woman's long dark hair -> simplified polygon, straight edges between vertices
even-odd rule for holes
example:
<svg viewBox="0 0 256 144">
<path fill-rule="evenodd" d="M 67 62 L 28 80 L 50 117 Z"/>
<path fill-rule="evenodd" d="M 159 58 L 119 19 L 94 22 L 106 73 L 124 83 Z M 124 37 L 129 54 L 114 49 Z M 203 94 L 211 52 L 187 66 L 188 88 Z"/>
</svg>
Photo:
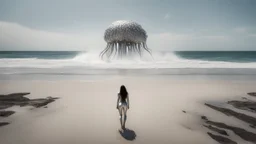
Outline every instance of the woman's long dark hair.
<svg viewBox="0 0 256 144">
<path fill-rule="evenodd" d="M 124 101 L 125 101 L 126 97 L 127 99 L 128 93 L 125 86 L 123 84 L 120 88 L 120 92 L 119 93 L 121 97 L 121 100 Z"/>
</svg>

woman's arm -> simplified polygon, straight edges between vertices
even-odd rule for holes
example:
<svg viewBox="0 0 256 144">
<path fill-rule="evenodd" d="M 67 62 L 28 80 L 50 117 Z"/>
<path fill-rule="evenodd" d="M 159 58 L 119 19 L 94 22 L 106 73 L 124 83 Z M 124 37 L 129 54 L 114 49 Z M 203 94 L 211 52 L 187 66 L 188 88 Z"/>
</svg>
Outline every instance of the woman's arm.
<svg viewBox="0 0 256 144">
<path fill-rule="evenodd" d="M 127 95 L 127 105 L 129 110 L 129 104 L 130 106 L 129 99 L 129 95 Z"/>
<path fill-rule="evenodd" d="M 118 110 L 118 104 L 120 99 L 120 95 L 118 93 L 117 103 L 116 107 Z"/>
</svg>

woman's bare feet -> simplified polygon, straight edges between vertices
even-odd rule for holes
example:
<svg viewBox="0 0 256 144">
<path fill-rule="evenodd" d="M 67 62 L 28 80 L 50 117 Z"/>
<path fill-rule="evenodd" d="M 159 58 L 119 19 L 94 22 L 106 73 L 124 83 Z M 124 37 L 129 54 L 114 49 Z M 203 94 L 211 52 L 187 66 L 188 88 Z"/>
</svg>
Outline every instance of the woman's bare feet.
<svg viewBox="0 0 256 144">
<path fill-rule="evenodd" d="M 123 130 L 125 130 L 125 124 L 123 124 L 122 127 Z"/>
</svg>

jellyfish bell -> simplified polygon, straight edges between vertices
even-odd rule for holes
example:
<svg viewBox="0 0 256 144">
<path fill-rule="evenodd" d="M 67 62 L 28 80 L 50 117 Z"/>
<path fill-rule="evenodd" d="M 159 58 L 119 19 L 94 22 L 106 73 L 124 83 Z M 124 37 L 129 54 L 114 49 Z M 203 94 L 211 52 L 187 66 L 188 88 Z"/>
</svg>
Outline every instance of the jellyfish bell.
<svg viewBox="0 0 256 144">
<path fill-rule="evenodd" d="M 107 43 L 106 47 L 100 54 L 101 59 L 107 58 L 108 60 L 114 58 L 122 58 L 132 56 L 139 54 L 140 57 L 145 49 L 151 56 L 151 50 L 147 47 L 146 42 L 147 38 L 147 34 L 146 32 L 138 23 L 131 21 L 119 20 L 121 21 L 116 21 L 111 24 L 105 31 L 104 35 L 104 39 Z"/>
</svg>

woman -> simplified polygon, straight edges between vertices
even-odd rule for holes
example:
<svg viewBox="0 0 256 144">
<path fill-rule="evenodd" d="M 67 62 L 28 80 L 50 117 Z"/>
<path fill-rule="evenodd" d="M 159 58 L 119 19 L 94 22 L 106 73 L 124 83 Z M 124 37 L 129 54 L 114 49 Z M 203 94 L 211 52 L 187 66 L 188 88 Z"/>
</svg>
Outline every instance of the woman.
<svg viewBox="0 0 256 144">
<path fill-rule="evenodd" d="M 125 124 L 127 117 L 126 113 L 129 108 L 129 98 L 128 93 L 124 85 L 123 84 L 120 88 L 120 92 L 118 93 L 117 106 L 116 108 L 119 110 L 120 117 L 119 115 L 120 122 L 122 129 L 125 129 Z M 122 123 L 122 117 L 124 114 L 124 123 Z"/>
</svg>

